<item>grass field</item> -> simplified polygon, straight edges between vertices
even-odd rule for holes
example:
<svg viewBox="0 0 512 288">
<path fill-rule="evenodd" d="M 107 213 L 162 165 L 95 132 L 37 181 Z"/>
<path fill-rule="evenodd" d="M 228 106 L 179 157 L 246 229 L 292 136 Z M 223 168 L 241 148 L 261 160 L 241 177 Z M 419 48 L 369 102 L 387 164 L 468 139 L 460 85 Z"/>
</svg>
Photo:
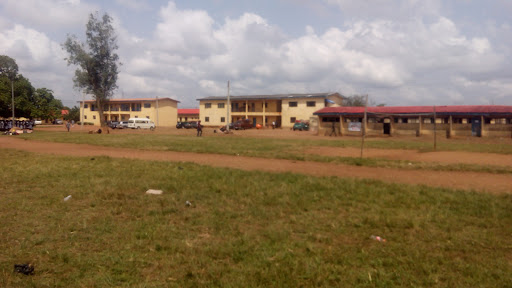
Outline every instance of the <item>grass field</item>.
<svg viewBox="0 0 512 288">
<path fill-rule="evenodd" d="M 360 147 L 361 140 L 353 137 L 340 139 L 333 142 L 331 138 L 318 140 L 306 139 L 260 138 L 256 141 L 254 137 L 214 137 L 202 138 L 179 135 L 159 134 L 111 134 L 98 137 L 83 133 L 70 133 L 38 131 L 38 133 L 28 134 L 18 136 L 30 140 L 34 140 L 81 144 L 163 151 L 172 151 L 221 154 L 235 154 L 252 157 L 271 158 L 304 161 L 329 162 L 360 166 L 447 171 L 466 171 L 505 174 L 512 174 L 512 167 L 498 167 L 490 165 L 460 164 L 417 163 L 413 161 L 406 161 L 370 158 L 361 159 L 357 157 L 335 157 L 315 155 L 303 152 L 314 147 Z M 501 141 L 478 143 L 466 143 L 462 141 L 439 141 L 438 151 L 458 151 L 492 153 L 508 155 L 512 153 L 512 144 L 507 140 Z M 427 152 L 433 150 L 432 143 L 423 139 L 415 140 L 398 138 L 394 139 L 370 138 L 365 141 L 365 148 L 398 149 L 407 149 Z"/>
<path fill-rule="evenodd" d="M 287 173 L 281 174 L 242 171 L 201 166 L 193 164 L 114 159 L 106 157 L 78 158 L 39 155 L 0 149 L 0 159 L 4 169 L 0 176 L 0 287 L 349 287 L 512 287 L 512 196 L 488 194 L 344 179 L 312 177 Z M 200 139 L 159 135 L 144 137 L 128 135 L 124 138 L 115 136 L 97 137 L 94 144 L 153 149 L 205 152 L 219 147 L 235 149 L 247 140 L 242 139 L 232 144 L 219 140 L 211 147 L 197 144 Z M 276 153 L 291 145 L 285 140 L 269 140 L 239 150 L 256 155 Z M 13 264 L 34 262 L 36 274 L 31 277 L 13 273 Z M 87 137 L 60 135 L 58 141 L 87 142 Z M 163 189 L 164 195 L 145 195 L 146 189 Z M 370 239 L 370 235 L 378 235 L 388 239 L 383 243 Z M 50 132 L 37 137 L 58 138 Z M 71 201 L 62 201 L 66 195 L 72 195 Z"/>
</svg>

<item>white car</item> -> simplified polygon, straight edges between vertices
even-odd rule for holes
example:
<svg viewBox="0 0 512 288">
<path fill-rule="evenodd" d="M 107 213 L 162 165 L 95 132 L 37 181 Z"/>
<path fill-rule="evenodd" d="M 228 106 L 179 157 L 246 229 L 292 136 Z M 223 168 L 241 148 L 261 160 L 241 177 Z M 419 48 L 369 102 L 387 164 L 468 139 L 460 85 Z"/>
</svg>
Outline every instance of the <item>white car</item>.
<svg viewBox="0 0 512 288">
<path fill-rule="evenodd" d="M 154 130 L 155 128 L 155 124 L 148 119 L 146 118 L 130 118 L 128 122 L 128 128 L 137 129 L 149 129 Z"/>
<path fill-rule="evenodd" d="M 40 120 L 34 120 L 34 125 L 41 125 L 42 123 L 42 121 Z"/>
</svg>

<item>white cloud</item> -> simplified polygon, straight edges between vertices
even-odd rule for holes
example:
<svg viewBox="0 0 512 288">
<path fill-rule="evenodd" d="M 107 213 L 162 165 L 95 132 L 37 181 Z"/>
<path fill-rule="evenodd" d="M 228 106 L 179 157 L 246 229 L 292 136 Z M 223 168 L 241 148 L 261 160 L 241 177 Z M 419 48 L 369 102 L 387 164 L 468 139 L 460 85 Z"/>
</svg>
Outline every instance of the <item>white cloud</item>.
<svg viewBox="0 0 512 288">
<path fill-rule="evenodd" d="M 150 5 L 147 1 L 141 0 L 115 0 L 115 2 L 119 5 L 123 6 L 127 8 L 135 11 L 142 10 L 146 10 L 150 9 Z"/>
<path fill-rule="evenodd" d="M 512 101 L 512 72 L 507 64 L 509 60 L 512 29 L 508 23 L 488 24 L 483 28 L 490 33 L 468 33 L 467 23 L 464 30 L 454 19 L 441 15 L 439 1 L 400 0 L 360 1 L 326 0 L 352 16 L 343 18 L 344 25 L 321 29 L 304 21 L 302 36 L 294 37 L 285 34 L 278 25 L 255 13 L 244 13 L 218 20 L 205 10 L 182 10 L 172 1 L 161 7 L 154 30 L 137 37 L 127 29 L 121 20 L 130 21 L 123 14 L 111 13 L 118 36 L 119 52 L 123 64 L 120 68 L 118 97 L 172 97 L 182 102 L 179 107 L 197 107 L 196 98 L 212 95 L 225 95 L 227 79 L 232 81 L 231 92 L 235 95 L 245 94 L 338 91 L 347 95 L 368 93 L 377 102 L 390 105 L 467 104 L 470 98 L 473 104 L 486 101 L 492 95 L 496 101 Z M 27 1 L 39 9 L 52 8 L 58 16 L 47 23 L 42 18 L 29 19 L 25 16 L 16 22 L 0 15 L 0 51 L 16 59 L 21 71 L 40 87 L 46 87 L 59 91 L 64 98 L 70 95 L 65 86 L 71 86 L 74 67 L 66 67 L 65 56 L 59 45 L 45 29 L 61 23 L 66 27 L 80 22 L 80 36 L 84 33 L 84 24 L 91 4 L 75 1 Z M 24 8 L 24 4 L 8 0 L 1 3 L 2 8 Z M 150 2 L 135 2 L 131 0 L 117 0 L 118 4 L 127 6 Z M 407 11 L 411 10 L 412 16 L 394 17 L 392 11 Z M 41 23 L 41 29 L 30 28 L 36 23 Z M 480 99 L 475 95 L 486 95 Z M 29 23 L 25 25 L 11 23 Z"/>
<path fill-rule="evenodd" d="M 0 6 L 4 12 L 3 14 L 10 18 L 14 23 L 25 23 L 24 26 L 28 26 L 40 29 L 47 29 L 58 30 L 65 29 L 69 30 L 75 27 L 83 26 L 87 21 L 88 13 L 99 10 L 98 6 L 76 0 L 71 1 L 53 0 L 25 0 L 21 1 L 17 0 L 3 0 L 0 4 Z"/>
</svg>

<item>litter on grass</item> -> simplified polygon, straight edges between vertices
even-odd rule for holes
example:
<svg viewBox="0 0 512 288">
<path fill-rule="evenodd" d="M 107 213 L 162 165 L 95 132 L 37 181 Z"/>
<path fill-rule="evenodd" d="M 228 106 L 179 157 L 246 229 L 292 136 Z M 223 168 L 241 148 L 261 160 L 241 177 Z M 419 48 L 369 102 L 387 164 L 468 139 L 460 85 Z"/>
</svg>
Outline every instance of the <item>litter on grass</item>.
<svg viewBox="0 0 512 288">
<path fill-rule="evenodd" d="M 70 200 L 72 197 L 73 196 L 69 195 L 67 196 L 62 200 L 66 201 Z"/>
<path fill-rule="evenodd" d="M 21 273 L 25 275 L 32 275 L 34 272 L 34 267 L 32 264 L 28 263 L 29 264 L 15 264 L 14 267 L 14 271 L 18 273 Z"/>
<path fill-rule="evenodd" d="M 150 189 L 146 191 L 146 194 L 159 195 L 163 194 L 163 191 L 162 190 L 158 190 Z"/>
<path fill-rule="evenodd" d="M 386 242 L 386 239 L 383 238 L 379 236 L 372 235 L 371 234 L 370 239 L 375 240 L 381 242 Z"/>
</svg>

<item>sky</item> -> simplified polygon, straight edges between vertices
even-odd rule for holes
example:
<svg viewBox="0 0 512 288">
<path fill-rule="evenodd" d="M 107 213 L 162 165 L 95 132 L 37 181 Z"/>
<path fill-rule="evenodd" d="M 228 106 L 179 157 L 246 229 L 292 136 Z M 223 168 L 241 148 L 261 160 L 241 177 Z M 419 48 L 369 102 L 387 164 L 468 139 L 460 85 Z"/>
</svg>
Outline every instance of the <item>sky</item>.
<svg viewBox="0 0 512 288">
<path fill-rule="evenodd" d="M 230 95 L 237 95 L 337 92 L 345 96 L 368 95 L 371 103 L 389 106 L 424 105 L 512 105 L 512 1 L 506 0 L 287 0 L 151 0 L 1 0 L 0 5 L 0 55 L 6 55 L 16 60 L 21 74 L 30 80 L 34 88 L 48 88 L 68 107 L 77 106 L 83 95 L 73 87 L 74 66 L 68 66 L 62 45 L 68 35 L 74 35 L 84 43 L 86 26 L 90 13 L 109 14 L 114 20 L 121 66 L 114 98 L 140 98 L 169 97 L 179 101 L 178 108 L 198 108 L 198 97 L 227 95 L 227 82 L 230 81 Z"/>
</svg>

